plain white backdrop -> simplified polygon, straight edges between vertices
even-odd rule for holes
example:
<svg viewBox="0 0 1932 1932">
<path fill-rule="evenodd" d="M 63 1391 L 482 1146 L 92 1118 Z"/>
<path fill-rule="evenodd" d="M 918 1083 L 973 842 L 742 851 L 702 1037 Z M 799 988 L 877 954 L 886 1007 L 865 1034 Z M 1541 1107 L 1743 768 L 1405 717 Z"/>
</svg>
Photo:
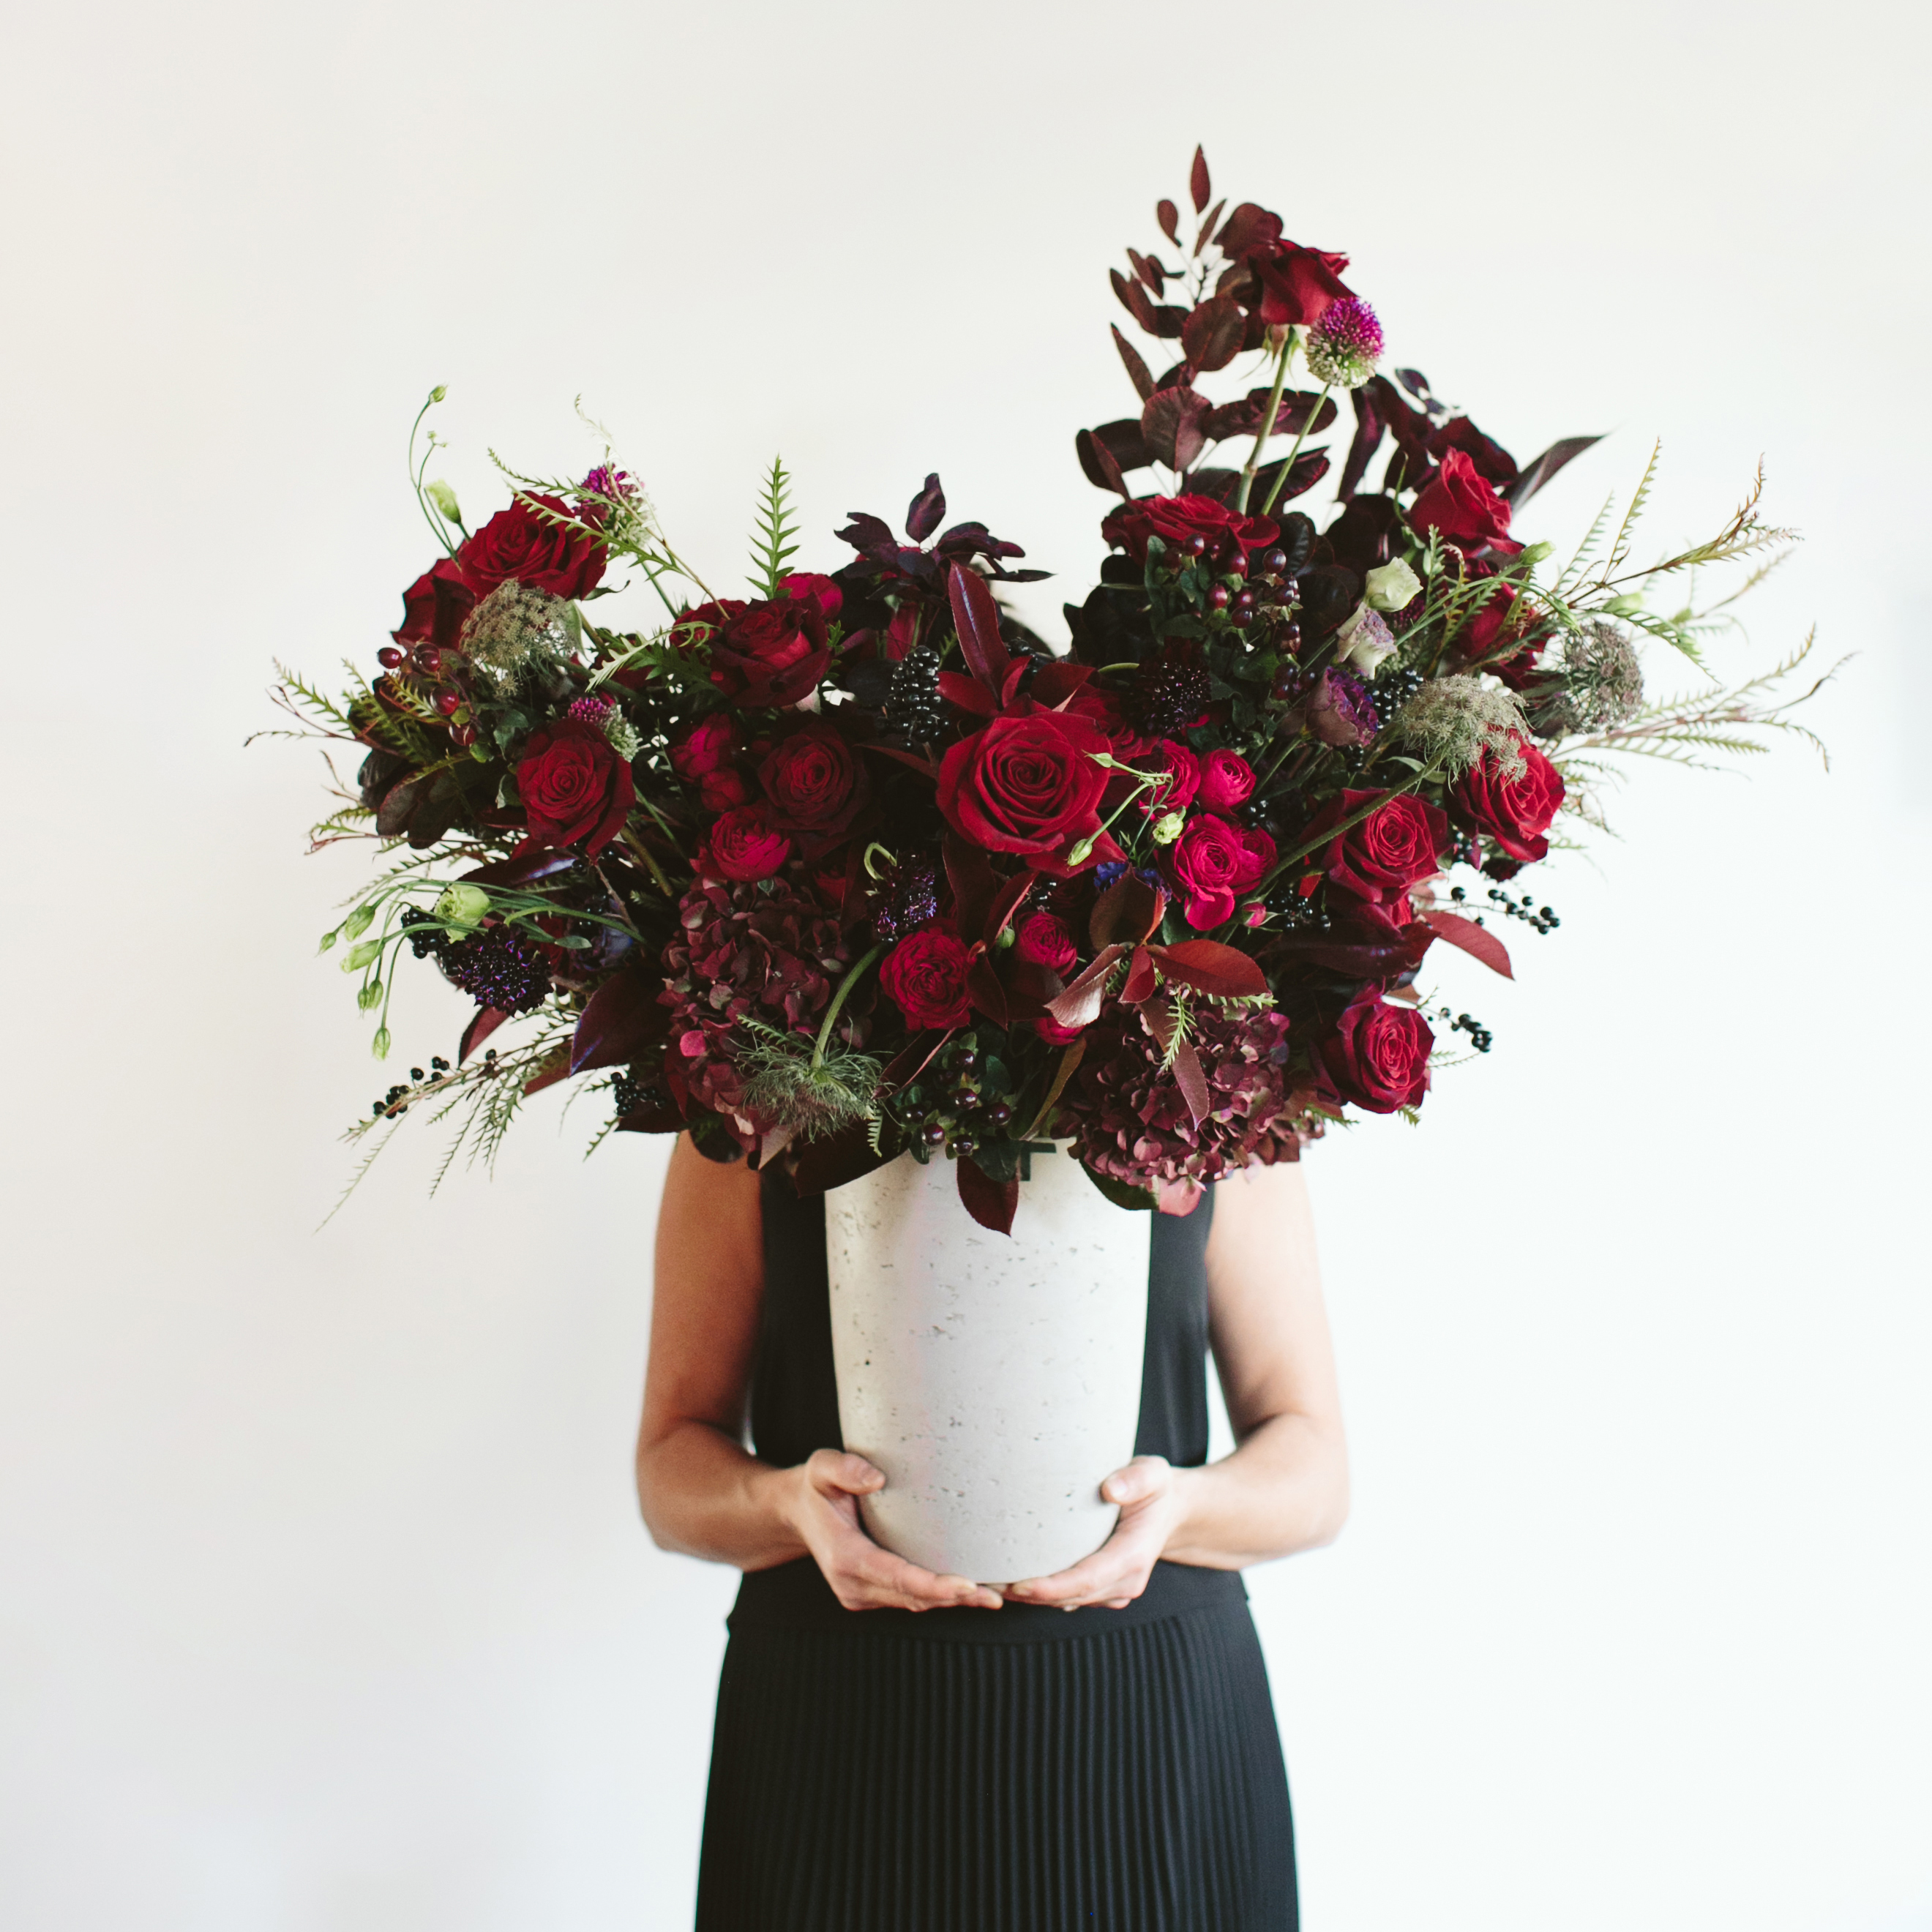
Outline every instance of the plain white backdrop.
<svg viewBox="0 0 1932 1932">
<path fill-rule="evenodd" d="M 1525 534 L 1573 538 L 1654 436 L 1668 466 L 1649 526 L 1660 544 L 1703 534 L 1763 453 L 1773 509 L 1808 538 L 1726 667 L 1768 662 L 1814 622 L 1856 656 L 1813 718 L 1834 769 L 1794 748 L 1748 779 L 1652 772 L 1614 802 L 1620 838 L 1538 879 L 1558 933 L 1516 937 L 1514 986 L 1452 962 L 1441 986 L 1494 1029 L 1485 1063 L 1444 1076 L 1420 1130 L 1377 1123 L 1316 1153 L 1312 1166 L 1358 1472 L 1353 1520 L 1333 1550 L 1251 1579 L 1296 1795 L 1306 1922 L 1316 1932 L 1904 1932 L 1932 1926 L 1932 1274 L 1924 1256 L 1928 913 L 1922 381 L 1928 310 L 1924 15 L 1903 6 L 14 5 L 1 22 L 6 1265 L 0 1336 L 0 1920 L 11 1932 L 652 1932 L 688 1923 L 716 1668 L 732 1578 L 655 1552 L 635 1518 L 629 1465 L 663 1145 L 629 1138 L 584 1164 L 588 1109 L 425 1199 L 432 1148 L 407 1136 L 318 1234 L 350 1157 L 336 1139 L 390 1078 L 333 964 L 313 955 L 361 861 L 302 856 L 322 769 L 310 750 L 244 736 L 272 656 L 328 679 L 342 657 L 368 665 L 427 544 L 404 484 L 410 416 L 433 382 L 453 448 L 442 468 L 473 517 L 497 501 L 486 447 L 527 468 L 580 472 L 595 455 L 571 401 L 617 435 L 676 538 L 720 578 L 739 567 L 758 466 L 782 451 L 799 480 L 814 567 L 839 561 L 830 532 L 850 508 L 898 516 L 924 473 L 1058 575 L 1028 608 L 1060 636 L 1058 604 L 1084 594 L 1106 500 L 1080 478 L 1072 432 L 1124 412 L 1106 275 L 1203 140 L 1218 184 L 1280 210 L 1292 236 L 1349 252 L 1396 358 L 1525 458 L 1558 434 L 1613 432 L 1524 519 Z M 426 973 L 398 1009 L 402 1064 L 448 1051 L 463 1004 Z"/>
</svg>

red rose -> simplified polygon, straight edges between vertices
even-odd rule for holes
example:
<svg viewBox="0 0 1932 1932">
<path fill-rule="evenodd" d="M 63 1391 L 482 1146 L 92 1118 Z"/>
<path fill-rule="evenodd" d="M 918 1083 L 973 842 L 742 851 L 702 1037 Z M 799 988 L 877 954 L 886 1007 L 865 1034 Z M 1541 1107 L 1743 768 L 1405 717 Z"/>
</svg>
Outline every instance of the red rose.
<svg viewBox="0 0 1932 1932">
<path fill-rule="evenodd" d="M 1212 811 L 1224 813 L 1232 812 L 1252 796 L 1256 781 L 1254 771 L 1246 760 L 1232 751 L 1218 748 L 1210 752 L 1203 764 L 1198 790 L 1199 802 Z"/>
<path fill-rule="evenodd" d="M 844 831 L 866 800 L 863 776 L 844 740 L 829 724 L 813 724 L 778 742 L 760 766 L 759 776 L 771 805 L 772 824 L 782 830 L 815 834 L 819 841 Z"/>
<path fill-rule="evenodd" d="M 1282 242 L 1275 242 L 1250 252 L 1246 259 L 1256 280 L 1250 304 L 1262 322 L 1273 326 L 1313 324 L 1334 302 L 1349 297 L 1353 292 L 1340 278 L 1349 264 L 1348 255 L 1312 249 Z"/>
<path fill-rule="evenodd" d="M 745 778 L 736 769 L 728 766 L 706 773 L 699 781 L 700 802 L 706 811 L 721 812 L 747 802 L 750 793 Z"/>
<path fill-rule="evenodd" d="M 794 704 L 814 689 L 830 662 L 824 613 L 816 598 L 808 596 L 752 604 L 729 616 L 710 638 L 710 680 L 728 698 L 745 706 L 781 708 Z"/>
<path fill-rule="evenodd" d="M 476 601 L 455 561 L 446 556 L 440 560 L 404 593 L 405 616 L 403 626 L 392 634 L 397 644 L 406 646 L 426 642 L 442 650 L 453 649 L 458 643 L 465 621 Z"/>
<path fill-rule="evenodd" d="M 1364 901 L 1391 902 L 1405 898 L 1411 886 L 1440 872 L 1439 854 L 1449 843 L 1448 820 L 1443 812 L 1411 793 L 1388 796 L 1385 803 L 1332 840 L 1318 859 L 1330 882 Z M 1346 790 L 1326 806 L 1308 830 L 1316 836 L 1368 804 L 1378 795 L 1372 790 Z"/>
<path fill-rule="evenodd" d="M 795 572 L 781 578 L 781 588 L 790 598 L 810 597 L 817 602 L 827 620 L 836 616 L 842 607 L 843 592 L 831 577 L 813 572 Z"/>
<path fill-rule="evenodd" d="M 1126 550 L 1138 562 L 1144 562 L 1148 536 L 1158 535 L 1171 550 L 1198 535 L 1205 540 L 1203 561 L 1226 564 L 1240 558 L 1244 567 L 1247 553 L 1271 546 L 1279 537 L 1279 526 L 1270 518 L 1244 514 L 1206 496 L 1190 494 L 1174 497 L 1152 497 L 1120 506 L 1102 520 L 1102 538 L 1114 547 Z"/>
<path fill-rule="evenodd" d="M 506 581 L 512 580 L 565 598 L 582 598 L 599 582 L 606 563 L 604 545 L 556 497 L 538 496 L 527 500 L 520 497 L 465 540 L 455 557 L 466 585 L 480 599 Z"/>
<path fill-rule="evenodd" d="M 1030 706 L 995 717 L 979 731 L 949 747 L 942 761 L 937 796 L 941 812 L 956 832 L 986 850 L 1023 854 L 1036 868 L 1064 878 L 1119 854 L 1102 832 L 1096 808 L 1109 776 L 1095 757 L 1108 752 L 1108 740 L 1085 718 Z M 1066 855 L 1082 841 L 1094 842 L 1078 866 Z"/>
<path fill-rule="evenodd" d="M 1276 847 L 1267 833 L 1258 830 L 1240 830 L 1222 818 L 1204 812 L 1191 817 L 1167 856 L 1167 869 L 1177 885 L 1186 922 L 1197 931 L 1207 931 L 1226 922 L 1234 915 L 1236 894 L 1257 884 L 1275 860 Z"/>
<path fill-rule="evenodd" d="M 1418 1011 L 1408 1006 L 1385 1002 L 1378 991 L 1371 988 L 1358 994 L 1314 1050 L 1340 1096 L 1372 1112 L 1386 1113 L 1420 1104 L 1430 1085 L 1429 1058 L 1434 1044 L 1432 1032 Z"/>
<path fill-rule="evenodd" d="M 733 721 L 722 714 L 715 714 L 694 728 L 669 754 L 674 771 L 688 781 L 697 781 L 718 770 L 733 754 L 736 745 L 736 728 Z"/>
<path fill-rule="evenodd" d="M 1515 741 L 1526 766 L 1520 777 L 1508 778 L 1492 752 L 1486 751 L 1480 763 L 1450 790 L 1451 806 L 1460 819 L 1490 837 L 1506 855 L 1525 863 L 1546 857 L 1549 848 L 1546 833 L 1564 800 L 1564 788 L 1561 776 L 1537 746 L 1520 737 Z"/>
<path fill-rule="evenodd" d="M 1469 457 L 1461 450 L 1450 449 L 1444 457 L 1436 474 L 1422 490 L 1409 512 L 1410 525 L 1419 535 L 1435 530 L 1447 541 L 1474 549 L 1490 546 L 1513 555 L 1522 548 L 1508 539 L 1512 508 L 1478 473 Z"/>
<path fill-rule="evenodd" d="M 1188 746 L 1173 740 L 1162 740 L 1151 751 L 1132 761 L 1142 770 L 1162 770 L 1167 774 L 1166 779 L 1142 795 L 1141 808 L 1148 816 L 1159 816 L 1172 811 L 1183 810 L 1194 800 L 1202 785 L 1202 761 Z"/>
<path fill-rule="evenodd" d="M 1036 1036 L 1044 1042 L 1054 1046 L 1065 1046 L 1079 1037 L 1085 1028 L 1066 1026 L 1049 1017 L 1042 1017 L 1033 1022 Z"/>
<path fill-rule="evenodd" d="M 775 874 L 790 855 L 790 841 L 772 827 L 764 807 L 749 805 L 726 812 L 712 826 L 706 851 L 700 854 L 698 868 L 728 880 L 750 883 Z"/>
<path fill-rule="evenodd" d="M 526 819 L 526 833 L 517 855 L 586 842 L 586 856 L 594 857 L 621 830 L 634 800 L 634 789 L 628 764 L 614 748 L 600 726 L 566 716 L 531 733 L 517 769 L 517 785 Z"/>
<path fill-rule="evenodd" d="M 1075 965 L 1078 956 L 1076 945 L 1065 922 L 1052 913 L 1043 910 L 1034 912 L 1020 922 L 1016 929 L 1015 949 L 1019 958 L 1064 975 Z"/>
<path fill-rule="evenodd" d="M 955 935 L 938 928 L 929 928 L 913 934 L 896 946 L 880 968 L 880 985 L 900 1008 L 910 1027 L 951 1028 L 967 1024 L 972 1012 L 966 988 L 966 975 L 970 958 L 967 948 Z"/>
</svg>

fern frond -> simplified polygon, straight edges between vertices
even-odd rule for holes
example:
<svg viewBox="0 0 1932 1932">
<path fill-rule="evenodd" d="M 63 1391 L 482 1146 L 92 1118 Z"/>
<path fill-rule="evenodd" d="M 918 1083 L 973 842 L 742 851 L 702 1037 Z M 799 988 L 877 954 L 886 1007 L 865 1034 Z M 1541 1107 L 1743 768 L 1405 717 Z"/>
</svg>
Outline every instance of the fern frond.
<svg viewBox="0 0 1932 1932">
<path fill-rule="evenodd" d="M 780 459 L 776 457 L 758 502 L 752 560 L 754 571 L 751 580 L 763 598 L 776 598 L 780 594 L 787 562 L 797 552 L 798 526 L 792 520 L 789 496 L 791 481 Z"/>
<path fill-rule="evenodd" d="M 1555 590 L 1558 596 L 1574 580 L 1580 580 L 1585 568 L 1598 552 L 1616 501 L 1614 493 L 1606 497 L 1594 522 L 1556 581 Z"/>
<path fill-rule="evenodd" d="M 1627 558 L 1636 526 L 1646 506 L 1660 462 L 1660 439 L 1654 445 L 1640 483 L 1622 521 L 1601 576 L 1608 579 Z"/>
</svg>

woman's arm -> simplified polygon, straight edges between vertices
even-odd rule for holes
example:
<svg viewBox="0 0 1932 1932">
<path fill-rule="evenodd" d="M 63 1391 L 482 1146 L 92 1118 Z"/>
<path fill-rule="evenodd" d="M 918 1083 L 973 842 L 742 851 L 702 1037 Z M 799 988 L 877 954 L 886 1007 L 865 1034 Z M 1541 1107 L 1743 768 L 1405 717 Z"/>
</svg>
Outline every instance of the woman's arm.
<svg viewBox="0 0 1932 1932">
<path fill-rule="evenodd" d="M 743 1447 L 742 1433 L 764 1282 L 759 1177 L 740 1162 L 724 1166 L 706 1160 L 680 1135 L 670 1161 L 658 1222 L 650 1359 L 636 1461 L 637 1486 L 645 1522 L 659 1546 L 753 1571 L 811 1555 L 846 1608 L 902 1607 L 917 1610 L 962 1604 L 998 1608 L 998 1596 L 962 1577 L 938 1577 L 882 1550 L 860 1528 L 857 1498 L 882 1486 L 884 1476 L 863 1459 L 825 1448 L 795 1468 L 780 1469 L 755 1460 Z"/>
<path fill-rule="evenodd" d="M 1014 1586 L 1008 1594 L 1019 1600 L 1073 1607 L 1096 1602 L 1118 1607 L 1141 1594 L 1159 1558 L 1208 1568 L 1237 1568 L 1323 1544 L 1337 1534 L 1347 1513 L 1348 1481 L 1336 1373 L 1319 1280 L 1311 1217 L 1299 1164 L 1252 1167 L 1217 1184 L 1207 1254 L 1210 1336 L 1238 1449 L 1231 1456 L 1201 1469 L 1173 1470 L 1161 1457 L 1138 1457 L 1106 1480 L 1102 1495 L 1122 1507 L 1116 1533 L 1099 1552 L 1058 1576 Z"/>
</svg>

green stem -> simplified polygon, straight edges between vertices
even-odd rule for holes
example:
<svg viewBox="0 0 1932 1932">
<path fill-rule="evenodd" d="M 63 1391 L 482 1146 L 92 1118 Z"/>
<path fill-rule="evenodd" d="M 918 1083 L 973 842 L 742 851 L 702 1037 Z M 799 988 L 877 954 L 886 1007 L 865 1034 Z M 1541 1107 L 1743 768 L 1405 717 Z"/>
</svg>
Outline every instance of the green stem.
<svg viewBox="0 0 1932 1932">
<path fill-rule="evenodd" d="M 815 1072 L 823 1064 L 825 1053 L 837 1016 L 859 979 L 884 951 L 883 945 L 875 945 L 850 968 L 834 994 L 815 1040 L 811 1065 Z"/>
<path fill-rule="evenodd" d="M 1330 393 L 1333 384 L 1324 383 L 1316 403 L 1303 425 L 1286 460 L 1282 463 L 1276 478 L 1261 508 L 1260 514 L 1266 517 L 1272 510 L 1282 491 L 1305 440 Z"/>
<path fill-rule="evenodd" d="M 1245 512 L 1264 446 L 1273 432 L 1297 339 L 1295 330 L 1291 326 L 1284 340 L 1276 367 L 1266 410 L 1238 484 L 1234 506 L 1238 512 Z"/>
</svg>

